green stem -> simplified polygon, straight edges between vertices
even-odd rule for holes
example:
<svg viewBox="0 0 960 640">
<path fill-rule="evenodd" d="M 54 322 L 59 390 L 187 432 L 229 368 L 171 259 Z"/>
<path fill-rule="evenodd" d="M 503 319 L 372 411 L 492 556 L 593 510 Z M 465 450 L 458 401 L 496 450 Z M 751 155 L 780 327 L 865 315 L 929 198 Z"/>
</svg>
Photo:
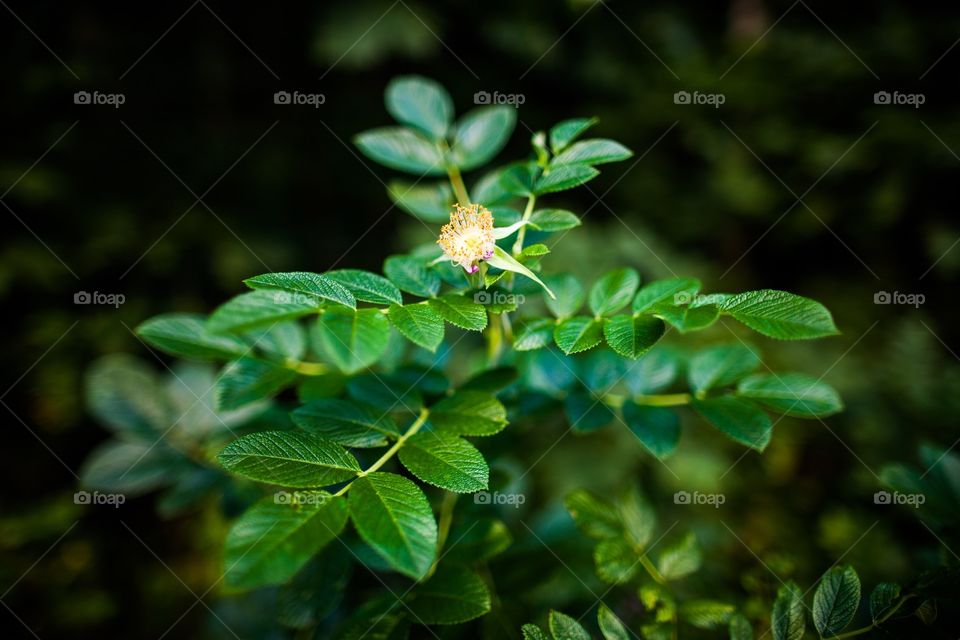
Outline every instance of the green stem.
<svg viewBox="0 0 960 640">
<path fill-rule="evenodd" d="M 661 585 L 666 585 L 666 580 L 656 567 L 653 564 L 646 555 L 641 555 L 639 561 L 641 565 L 656 582 Z"/>
<path fill-rule="evenodd" d="M 381 457 L 368 468 L 359 472 L 357 478 L 364 477 L 377 471 L 397 453 L 404 445 L 407 440 L 418 432 L 426 422 L 429 412 L 427 408 L 422 408 L 418 417 L 414 422 Z M 352 485 L 352 483 L 345 486 L 333 495 L 338 496 L 345 494 Z"/>
<path fill-rule="evenodd" d="M 871 625 L 840 634 L 825 637 L 824 640 L 837 640 L 854 637 L 871 631 L 887 620 L 897 612 L 901 607 L 912 595 L 911 593 L 901 597 L 895 606 L 890 609 L 879 618 L 874 621 Z"/>
<path fill-rule="evenodd" d="M 441 504 L 438 528 L 437 556 L 423 580 L 429 579 L 434 573 L 442 556 L 442 551 L 448 538 L 453 516 L 453 509 L 459 495 L 452 492 L 446 492 Z"/>
<path fill-rule="evenodd" d="M 522 225 L 517 233 L 517 237 L 512 250 L 515 257 L 519 255 L 522 251 L 525 237 L 525 233 L 527 225 Z M 536 195 L 530 194 L 526 207 L 522 217 L 522 221 L 528 221 L 530 218 L 534 209 L 536 199 Z"/>
<path fill-rule="evenodd" d="M 636 404 L 648 406 L 657 406 L 661 407 L 680 406 L 690 404 L 693 398 L 692 394 L 686 393 L 639 395 L 628 397 L 617 394 L 608 394 L 603 397 L 604 401 L 609 405 L 615 407 L 621 407 L 628 399 Z"/>
<path fill-rule="evenodd" d="M 489 366 L 491 367 L 495 366 L 499 358 L 502 349 L 503 337 L 502 325 L 496 315 L 492 313 L 488 313 L 488 329 L 486 333 L 487 341 L 487 351 Z"/>
<path fill-rule="evenodd" d="M 462 206 L 467 206 L 472 203 L 461 174 L 458 167 L 451 164 L 446 167 L 449 179 L 455 195 Z"/>
<path fill-rule="evenodd" d="M 284 367 L 292 370 L 302 375 L 313 376 L 325 374 L 329 372 L 329 367 L 323 363 L 311 362 L 304 362 L 293 359 L 289 359 L 283 363 Z"/>
</svg>

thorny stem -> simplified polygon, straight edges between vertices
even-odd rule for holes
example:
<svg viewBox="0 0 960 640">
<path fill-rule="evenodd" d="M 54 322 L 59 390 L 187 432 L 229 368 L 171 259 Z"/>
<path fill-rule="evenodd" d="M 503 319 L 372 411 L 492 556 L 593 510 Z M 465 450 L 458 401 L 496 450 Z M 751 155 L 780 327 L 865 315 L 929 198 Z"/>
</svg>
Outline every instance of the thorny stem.
<svg viewBox="0 0 960 640">
<path fill-rule="evenodd" d="M 422 408 L 418 417 L 415 421 L 379 459 L 366 469 L 361 471 L 357 474 L 357 478 L 364 477 L 377 471 L 397 453 L 404 445 L 407 440 L 418 432 L 426 422 L 429 412 L 427 408 Z M 352 485 L 352 481 L 333 495 L 338 496 L 345 494 Z"/>
</svg>

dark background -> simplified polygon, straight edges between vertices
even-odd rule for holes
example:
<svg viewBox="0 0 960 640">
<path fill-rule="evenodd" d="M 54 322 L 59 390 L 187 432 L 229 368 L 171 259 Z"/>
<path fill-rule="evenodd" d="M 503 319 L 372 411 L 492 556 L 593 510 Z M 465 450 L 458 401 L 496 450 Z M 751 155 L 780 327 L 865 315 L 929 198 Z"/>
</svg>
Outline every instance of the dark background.
<svg viewBox="0 0 960 640">
<path fill-rule="evenodd" d="M 849 410 L 829 424 L 807 423 L 780 432 L 765 458 L 750 456 L 726 482 L 731 494 L 770 489 L 733 518 L 747 546 L 765 557 L 789 550 L 807 585 L 847 550 L 867 583 L 910 577 L 938 554 L 937 527 L 908 512 L 871 503 L 884 464 L 914 462 L 921 441 L 949 448 L 956 441 L 960 383 L 955 282 L 959 265 L 957 205 L 960 129 L 954 85 L 960 65 L 960 15 L 933 4 L 738 1 L 726 3 L 607 2 L 323 2 L 242 8 L 230 3 L 30 3 L 2 0 L 3 98 L 2 103 L 0 294 L 6 319 L 2 352 L 3 454 L 0 512 L 0 598 L 14 638 L 32 628 L 38 637 L 159 637 L 192 604 L 170 637 L 217 633 L 197 599 L 219 578 L 216 557 L 224 522 L 201 515 L 159 521 L 148 496 L 116 510 L 73 505 L 77 468 L 106 433 L 84 416 L 82 372 L 97 356 L 120 350 L 151 358 L 129 329 L 163 311 L 206 311 L 241 289 L 240 280 L 260 272 L 354 267 L 378 270 L 384 256 L 404 250 L 426 233 L 421 225 L 389 205 L 383 183 L 395 174 L 360 157 L 349 140 L 359 131 L 387 123 L 382 88 L 397 73 L 422 73 L 448 86 L 462 114 L 479 90 L 524 94 L 517 131 L 501 159 L 526 154 L 530 134 L 566 117 L 598 115 L 597 135 L 618 139 L 637 153 L 587 186 L 553 200 L 587 217 L 554 251 L 555 264 L 589 276 L 615 264 L 631 264 L 647 278 L 698 275 L 710 291 L 784 288 L 822 301 L 832 310 L 843 337 L 813 344 L 765 345 L 771 361 L 821 376 L 842 390 Z M 731 573 L 746 572 L 757 562 L 744 547 L 727 539 L 722 553 Z M 275 90 L 324 93 L 320 108 L 272 103 Z M 77 291 L 124 294 L 122 307 L 74 305 Z M 722 107 L 674 104 L 679 90 L 724 94 Z M 76 105 L 74 91 L 124 94 L 123 106 Z M 873 304 L 878 291 L 924 294 L 921 307 Z M 876 91 L 923 94 L 923 106 L 876 105 Z M 709 476 L 717 469 L 693 458 L 689 472 Z"/>
</svg>

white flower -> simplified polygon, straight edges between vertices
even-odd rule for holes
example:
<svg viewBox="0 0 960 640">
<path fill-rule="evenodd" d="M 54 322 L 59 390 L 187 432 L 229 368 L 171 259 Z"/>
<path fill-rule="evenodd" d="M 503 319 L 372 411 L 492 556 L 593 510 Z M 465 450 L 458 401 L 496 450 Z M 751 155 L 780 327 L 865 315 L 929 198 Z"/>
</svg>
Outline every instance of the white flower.
<svg viewBox="0 0 960 640">
<path fill-rule="evenodd" d="M 469 273 L 474 273 L 479 270 L 478 262 L 492 257 L 496 247 L 492 213 L 487 209 L 477 204 L 472 204 L 465 207 L 457 204 L 450 215 L 450 223 L 442 226 L 438 242 L 446 257 L 463 267 Z"/>
</svg>

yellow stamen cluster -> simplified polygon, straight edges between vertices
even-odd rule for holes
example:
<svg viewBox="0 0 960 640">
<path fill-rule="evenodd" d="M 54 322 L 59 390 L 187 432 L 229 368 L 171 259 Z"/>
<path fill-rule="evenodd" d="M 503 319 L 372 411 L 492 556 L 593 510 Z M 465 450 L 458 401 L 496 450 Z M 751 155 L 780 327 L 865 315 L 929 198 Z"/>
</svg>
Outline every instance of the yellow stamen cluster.
<svg viewBox="0 0 960 640">
<path fill-rule="evenodd" d="M 493 233 L 493 216 L 489 210 L 477 204 L 471 204 L 465 207 L 457 204 L 450 215 L 450 223 L 442 226 L 438 242 L 446 256 L 472 274 L 478 270 L 477 261 L 489 259 L 494 253 L 495 241 Z"/>
</svg>

